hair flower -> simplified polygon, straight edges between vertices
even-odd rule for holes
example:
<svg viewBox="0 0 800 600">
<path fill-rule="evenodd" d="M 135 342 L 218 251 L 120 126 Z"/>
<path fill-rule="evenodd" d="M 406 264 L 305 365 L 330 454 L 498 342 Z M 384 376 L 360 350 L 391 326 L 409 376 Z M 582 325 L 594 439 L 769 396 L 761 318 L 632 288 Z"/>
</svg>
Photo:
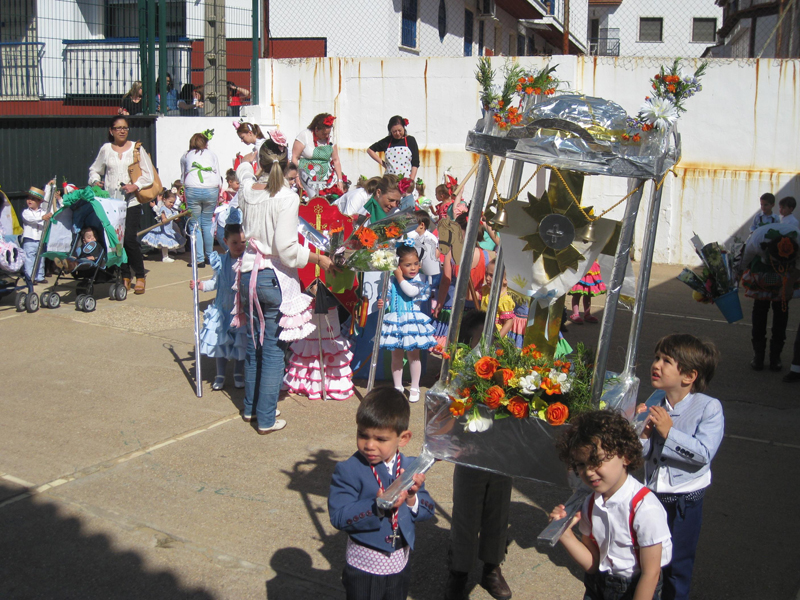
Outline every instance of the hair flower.
<svg viewBox="0 0 800 600">
<path fill-rule="evenodd" d="M 324 120 L 323 122 L 324 126 L 329 127 L 333 127 L 336 117 L 332 115 L 328 115 Z"/>
<path fill-rule="evenodd" d="M 214 129 L 207 129 L 202 132 L 202 134 L 206 139 L 210 141 L 213 137 L 214 133 Z"/>
<path fill-rule="evenodd" d="M 281 147 L 287 147 L 287 141 L 284 135 L 280 130 L 276 129 L 277 130 L 269 131 L 267 132 L 271 140 Z"/>
<path fill-rule="evenodd" d="M 414 247 L 415 245 L 415 240 L 410 238 L 406 238 L 402 243 L 404 243 L 402 244 L 408 247 Z"/>
<path fill-rule="evenodd" d="M 403 177 L 398 183 L 398 189 L 403 196 L 409 195 L 414 187 L 414 182 L 411 178 Z"/>
<path fill-rule="evenodd" d="M 406 128 L 409 124 L 409 120 L 404 118 L 403 121 L 404 126 L 406 126 Z"/>
</svg>

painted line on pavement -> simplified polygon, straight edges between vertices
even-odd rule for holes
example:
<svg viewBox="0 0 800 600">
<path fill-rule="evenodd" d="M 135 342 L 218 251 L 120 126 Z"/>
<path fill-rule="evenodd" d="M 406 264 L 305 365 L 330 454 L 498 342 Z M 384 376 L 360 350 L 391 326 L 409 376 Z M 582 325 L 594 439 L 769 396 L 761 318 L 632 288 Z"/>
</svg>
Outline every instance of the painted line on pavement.
<svg viewBox="0 0 800 600">
<path fill-rule="evenodd" d="M 791 448 L 796 449 L 800 449 L 800 445 L 796 444 L 792 444 L 780 442 L 776 442 L 771 440 L 767 440 L 729 434 L 725 434 L 724 437 L 734 439 L 769 445 Z"/>
<path fill-rule="evenodd" d="M 751 327 L 752 324 L 743 320 L 730 324 L 726 320 L 695 316 L 651 311 L 645 311 L 645 315 L 650 315 L 664 317 L 684 319 L 691 320 L 695 320 L 728 325 L 733 325 Z M 787 332 L 793 332 L 798 331 L 795 329 L 787 328 Z"/>
<path fill-rule="evenodd" d="M 2 317 L 0 317 L 0 321 L 9 319 L 21 316 L 22 313 L 16 313 L 8 316 Z"/>
<path fill-rule="evenodd" d="M 0 475 L 1 478 L 28 488 L 27 490 L 0 502 L 0 508 L 16 502 L 42 493 L 70 482 L 99 472 L 108 470 L 114 467 L 174 443 L 208 431 L 220 425 L 240 418 L 239 412 L 222 418 L 207 425 L 182 433 L 132 452 L 123 455 L 79 470 L 72 474 L 63 476 L 54 480 L 38 486 L 37 485 L 9 475 Z"/>
</svg>

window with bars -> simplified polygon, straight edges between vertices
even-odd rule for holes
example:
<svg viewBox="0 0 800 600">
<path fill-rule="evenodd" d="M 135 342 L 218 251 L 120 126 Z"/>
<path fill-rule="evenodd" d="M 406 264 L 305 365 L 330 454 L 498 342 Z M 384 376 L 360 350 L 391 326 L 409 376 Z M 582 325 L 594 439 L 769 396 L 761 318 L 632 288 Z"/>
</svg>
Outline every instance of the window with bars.
<svg viewBox="0 0 800 600">
<path fill-rule="evenodd" d="M 417 23 L 418 11 L 417 0 L 403 0 L 402 9 L 402 22 L 401 45 L 408 48 L 417 48 Z"/>
<path fill-rule="evenodd" d="M 464 30 L 464 56 L 472 56 L 473 35 L 474 27 L 472 11 L 465 9 Z"/>
<path fill-rule="evenodd" d="M 137 0 L 106 0 L 104 36 L 108 38 L 139 38 L 139 9 Z M 169 0 L 166 4 L 167 13 L 166 20 L 167 38 L 182 38 L 186 36 L 186 3 L 178 0 Z M 156 2 L 156 25 L 159 21 L 160 5 Z"/>
<path fill-rule="evenodd" d="M 640 18 L 639 33 L 639 42 L 663 42 L 663 18 L 645 18 Z"/>
<path fill-rule="evenodd" d="M 517 56 L 526 56 L 525 48 L 526 50 L 526 37 L 523 35 L 517 35 Z"/>
<path fill-rule="evenodd" d="M 716 42 L 716 32 L 717 28 L 716 23 L 716 19 L 712 18 L 693 18 L 692 38 L 692 42 L 701 42 L 712 43 Z"/>
</svg>

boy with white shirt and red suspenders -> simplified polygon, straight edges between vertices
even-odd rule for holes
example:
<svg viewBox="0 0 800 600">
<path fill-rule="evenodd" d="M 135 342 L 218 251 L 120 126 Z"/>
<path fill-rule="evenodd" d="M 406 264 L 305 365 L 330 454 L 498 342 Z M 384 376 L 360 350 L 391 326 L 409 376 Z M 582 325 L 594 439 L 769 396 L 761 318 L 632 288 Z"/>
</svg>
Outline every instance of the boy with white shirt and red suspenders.
<svg viewBox="0 0 800 600">
<path fill-rule="evenodd" d="M 674 334 L 663 338 L 656 344 L 654 361 L 651 370 L 651 384 L 666 394 L 659 404 L 651 406 L 641 437 L 645 462 L 645 481 L 666 510 L 674 547 L 672 563 L 663 570 L 664 580 L 662 600 L 688 600 L 696 549 L 702 522 L 703 495 L 711 482 L 710 465 L 723 438 L 724 418 L 721 403 L 716 399 L 703 394 L 714 373 L 718 360 L 718 353 L 714 345 L 687 334 Z M 639 411 L 647 410 L 645 405 L 640 405 Z"/>
<path fill-rule="evenodd" d="M 658 600 L 661 587 L 661 568 L 669 563 L 672 555 L 672 544 L 665 510 L 653 493 L 628 474 L 642 465 L 641 445 L 631 425 L 621 414 L 614 411 L 602 410 L 581 414 L 573 418 L 557 443 L 560 458 L 571 467 L 584 483 L 595 491 L 587 499 L 560 540 L 572 557 L 585 571 L 585 600 Z M 559 504 L 550 514 L 551 521 L 566 517 L 565 506 Z M 577 523 L 583 538 L 578 539 L 571 529 Z"/>
</svg>

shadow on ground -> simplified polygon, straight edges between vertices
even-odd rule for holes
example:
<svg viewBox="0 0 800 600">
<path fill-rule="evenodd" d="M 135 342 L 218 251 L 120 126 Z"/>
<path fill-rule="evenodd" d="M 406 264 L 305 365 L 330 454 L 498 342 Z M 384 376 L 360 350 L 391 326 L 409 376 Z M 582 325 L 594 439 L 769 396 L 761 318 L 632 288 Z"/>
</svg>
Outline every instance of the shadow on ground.
<svg viewBox="0 0 800 600">
<path fill-rule="evenodd" d="M 20 500 L 4 507 L 0 519 L 0 598 L 69 599 L 97 598 L 114 599 L 147 598 L 151 600 L 190 599 L 194 600 L 213 599 L 212 594 L 202 589 L 183 586 L 171 572 L 149 568 L 140 555 L 133 551 L 121 551 L 114 547 L 107 535 L 90 533 L 78 518 L 65 515 L 62 507 L 45 499 L 41 495 Z M 15 489 L 0 483 L 0 497 L 12 497 L 23 489 Z"/>
</svg>

